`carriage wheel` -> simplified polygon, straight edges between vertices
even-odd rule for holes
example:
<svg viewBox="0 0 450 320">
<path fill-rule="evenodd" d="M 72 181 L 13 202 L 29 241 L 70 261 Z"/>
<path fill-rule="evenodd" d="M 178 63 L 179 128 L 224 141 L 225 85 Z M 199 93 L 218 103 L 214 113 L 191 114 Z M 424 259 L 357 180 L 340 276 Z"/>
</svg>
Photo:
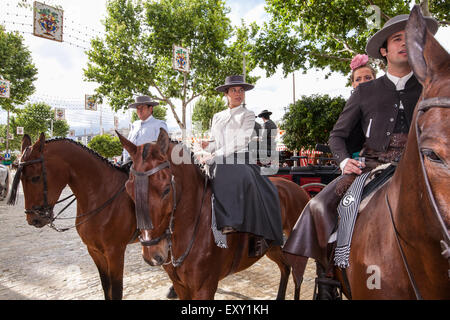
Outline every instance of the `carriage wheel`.
<svg viewBox="0 0 450 320">
<path fill-rule="evenodd" d="M 310 183 L 300 186 L 306 191 L 307 191 L 311 198 L 313 197 L 321 191 L 326 185 L 322 183 Z"/>
</svg>

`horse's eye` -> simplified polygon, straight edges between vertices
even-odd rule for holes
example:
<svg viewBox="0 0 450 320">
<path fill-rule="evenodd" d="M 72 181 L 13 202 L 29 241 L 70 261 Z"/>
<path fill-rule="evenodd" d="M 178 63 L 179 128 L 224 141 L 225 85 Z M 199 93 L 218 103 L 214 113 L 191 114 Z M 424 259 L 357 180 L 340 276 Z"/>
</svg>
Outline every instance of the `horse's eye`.
<svg viewBox="0 0 450 320">
<path fill-rule="evenodd" d="M 169 186 L 165 188 L 162 194 L 162 198 L 163 197 L 167 196 L 170 191 L 170 186 Z"/>
<path fill-rule="evenodd" d="M 432 150 L 430 149 L 423 149 L 422 152 L 422 154 L 430 160 L 430 161 L 439 163 L 443 163 L 442 159 Z"/>
<path fill-rule="evenodd" d="M 35 176 L 31 178 L 31 182 L 34 183 L 38 183 L 40 179 L 40 176 Z"/>
</svg>

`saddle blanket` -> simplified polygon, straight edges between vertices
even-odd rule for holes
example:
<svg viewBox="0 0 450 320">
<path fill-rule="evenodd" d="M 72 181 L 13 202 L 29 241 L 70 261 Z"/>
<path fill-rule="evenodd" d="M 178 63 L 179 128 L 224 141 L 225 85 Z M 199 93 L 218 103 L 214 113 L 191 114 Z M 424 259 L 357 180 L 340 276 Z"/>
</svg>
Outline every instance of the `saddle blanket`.
<svg viewBox="0 0 450 320">
<path fill-rule="evenodd" d="M 386 164 L 378 167 L 371 171 L 358 176 L 354 181 L 341 200 L 337 209 L 339 217 L 339 223 L 336 236 L 337 240 L 337 245 L 335 251 L 334 263 L 341 268 L 347 268 L 349 264 L 350 246 L 354 227 L 362 198 L 363 199 L 382 185 L 392 176 L 395 171 L 396 165 Z M 367 184 L 366 182 L 370 180 Z"/>
</svg>

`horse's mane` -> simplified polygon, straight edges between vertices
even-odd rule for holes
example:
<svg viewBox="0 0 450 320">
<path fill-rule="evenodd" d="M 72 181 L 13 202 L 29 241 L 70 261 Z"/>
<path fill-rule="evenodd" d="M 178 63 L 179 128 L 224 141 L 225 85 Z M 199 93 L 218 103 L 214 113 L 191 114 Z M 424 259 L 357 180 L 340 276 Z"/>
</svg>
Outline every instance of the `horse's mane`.
<svg viewBox="0 0 450 320">
<path fill-rule="evenodd" d="M 95 157 L 106 164 L 110 167 L 123 172 L 128 173 L 127 169 L 112 163 L 106 158 L 101 155 L 92 149 L 86 146 L 81 143 L 71 139 L 62 137 L 57 137 L 45 141 L 46 144 L 49 143 L 65 141 L 71 143 L 76 146 L 80 147 L 82 149 Z"/>
</svg>

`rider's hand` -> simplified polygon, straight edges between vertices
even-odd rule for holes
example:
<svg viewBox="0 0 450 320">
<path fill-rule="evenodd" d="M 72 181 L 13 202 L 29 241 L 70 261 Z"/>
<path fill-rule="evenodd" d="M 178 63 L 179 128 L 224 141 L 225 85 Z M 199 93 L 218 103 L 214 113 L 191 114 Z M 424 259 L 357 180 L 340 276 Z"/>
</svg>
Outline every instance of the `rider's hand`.
<svg viewBox="0 0 450 320">
<path fill-rule="evenodd" d="M 343 174 L 355 174 L 360 175 L 362 174 L 362 170 L 361 169 L 365 167 L 365 163 L 361 163 L 358 161 L 354 159 L 348 159 L 348 160 L 345 165 L 343 170 Z"/>
</svg>

